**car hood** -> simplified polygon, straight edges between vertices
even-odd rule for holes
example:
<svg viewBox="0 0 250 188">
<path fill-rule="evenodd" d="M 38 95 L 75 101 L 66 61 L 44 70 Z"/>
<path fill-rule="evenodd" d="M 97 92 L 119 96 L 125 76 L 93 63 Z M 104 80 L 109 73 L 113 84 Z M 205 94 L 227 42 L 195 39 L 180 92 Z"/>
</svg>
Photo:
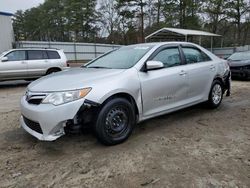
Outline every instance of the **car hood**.
<svg viewBox="0 0 250 188">
<path fill-rule="evenodd" d="M 229 66 L 232 67 L 236 67 L 250 65 L 250 60 L 245 60 L 243 61 L 229 61 Z"/>
<path fill-rule="evenodd" d="M 92 87 L 93 82 L 104 80 L 102 79 L 118 75 L 125 71 L 124 69 L 105 69 L 85 68 L 71 68 L 71 69 L 64 71 L 52 74 L 41 78 L 33 82 L 28 86 L 28 90 L 30 91 L 37 92 L 48 92 L 59 91 L 72 90 L 79 89 L 87 87 Z"/>
</svg>

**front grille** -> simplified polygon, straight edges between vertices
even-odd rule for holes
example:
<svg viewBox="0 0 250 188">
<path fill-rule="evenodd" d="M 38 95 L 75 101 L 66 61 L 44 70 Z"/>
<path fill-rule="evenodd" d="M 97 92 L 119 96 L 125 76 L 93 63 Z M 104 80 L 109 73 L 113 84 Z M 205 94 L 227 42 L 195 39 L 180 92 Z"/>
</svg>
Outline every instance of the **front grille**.
<svg viewBox="0 0 250 188">
<path fill-rule="evenodd" d="M 24 121 L 27 126 L 34 131 L 39 132 L 37 133 L 43 134 L 42 130 L 39 123 L 33 121 L 23 116 Z"/>
<path fill-rule="evenodd" d="M 42 102 L 43 99 L 32 99 L 28 100 L 28 103 L 38 105 Z"/>
<path fill-rule="evenodd" d="M 26 101 L 30 104 L 38 105 L 41 104 L 41 103 L 46 96 L 47 95 L 43 93 L 43 94 L 34 93 L 28 92 L 26 92 Z"/>
</svg>

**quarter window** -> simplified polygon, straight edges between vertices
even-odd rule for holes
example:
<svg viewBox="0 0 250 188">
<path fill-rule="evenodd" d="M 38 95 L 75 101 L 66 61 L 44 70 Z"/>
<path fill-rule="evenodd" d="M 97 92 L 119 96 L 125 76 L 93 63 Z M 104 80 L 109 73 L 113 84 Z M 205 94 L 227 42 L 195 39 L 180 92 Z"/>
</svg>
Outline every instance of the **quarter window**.
<svg viewBox="0 0 250 188">
<path fill-rule="evenodd" d="M 28 59 L 31 60 L 35 60 L 48 59 L 48 57 L 46 51 L 33 50 L 29 50 L 31 51 L 28 51 Z"/>
<path fill-rule="evenodd" d="M 211 61 L 210 57 L 200 50 L 195 48 L 182 47 L 186 60 L 186 63 L 189 64 L 201 62 Z"/>
<path fill-rule="evenodd" d="M 5 56 L 8 57 L 8 61 L 21 61 L 26 59 L 26 56 L 25 51 L 21 51 L 20 50 L 11 52 Z"/>
<path fill-rule="evenodd" d="M 59 52 L 53 51 L 47 51 L 49 59 L 60 59 L 60 57 L 58 53 Z"/>
<path fill-rule="evenodd" d="M 159 61 L 161 61 L 163 63 L 165 67 L 171 67 L 180 65 L 181 63 L 180 55 L 179 50 L 178 48 L 169 48 L 165 49 L 159 52 L 152 60 Z"/>
</svg>

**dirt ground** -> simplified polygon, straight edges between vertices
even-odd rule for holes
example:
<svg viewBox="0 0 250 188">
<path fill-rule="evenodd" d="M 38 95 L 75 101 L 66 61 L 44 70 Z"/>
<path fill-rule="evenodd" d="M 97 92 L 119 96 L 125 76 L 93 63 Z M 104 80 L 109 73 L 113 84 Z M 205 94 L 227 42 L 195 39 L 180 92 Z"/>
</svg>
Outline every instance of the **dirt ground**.
<svg viewBox="0 0 250 188">
<path fill-rule="evenodd" d="M 194 107 L 147 121 L 138 125 L 133 134 L 128 141 L 120 145 L 109 147 L 99 144 L 92 134 L 74 135 L 67 135 L 54 142 L 40 142 L 21 129 L 19 125 L 19 99 L 24 92 L 27 84 L 0 84 L 0 187 L 81 187 L 117 187 L 121 188 L 144 187 L 211 187 L 250 187 L 250 82 L 233 81 L 232 97 L 225 98 L 219 109 L 213 110 L 206 109 L 199 105 Z"/>
</svg>

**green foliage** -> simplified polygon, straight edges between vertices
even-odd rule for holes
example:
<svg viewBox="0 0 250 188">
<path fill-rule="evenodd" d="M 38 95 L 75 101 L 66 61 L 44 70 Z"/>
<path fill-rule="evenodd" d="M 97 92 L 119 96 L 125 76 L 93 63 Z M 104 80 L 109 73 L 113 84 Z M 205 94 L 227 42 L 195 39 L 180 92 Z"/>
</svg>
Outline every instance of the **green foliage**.
<svg viewBox="0 0 250 188">
<path fill-rule="evenodd" d="M 127 44 L 143 42 L 145 35 L 149 34 L 163 27 L 174 27 L 192 29 L 204 30 L 223 35 L 225 44 L 230 45 L 237 45 L 250 43 L 250 16 L 249 1 L 245 0 L 156 0 L 93 0 L 47 0 L 42 4 L 35 8 L 30 9 L 26 11 L 17 11 L 13 22 L 16 40 L 74 41 L 85 42 L 102 42 L 122 44 Z M 220 42 L 215 39 L 214 44 L 219 46 Z"/>
<path fill-rule="evenodd" d="M 30 9 L 24 12 L 20 11 L 17 11 L 13 24 L 16 35 L 16 40 L 39 40 L 62 41 L 93 41 L 97 33 L 99 28 L 95 26 L 96 17 L 97 17 L 95 9 L 96 5 L 96 1 L 88 0 L 46 0 L 45 3 L 35 8 Z"/>
</svg>

